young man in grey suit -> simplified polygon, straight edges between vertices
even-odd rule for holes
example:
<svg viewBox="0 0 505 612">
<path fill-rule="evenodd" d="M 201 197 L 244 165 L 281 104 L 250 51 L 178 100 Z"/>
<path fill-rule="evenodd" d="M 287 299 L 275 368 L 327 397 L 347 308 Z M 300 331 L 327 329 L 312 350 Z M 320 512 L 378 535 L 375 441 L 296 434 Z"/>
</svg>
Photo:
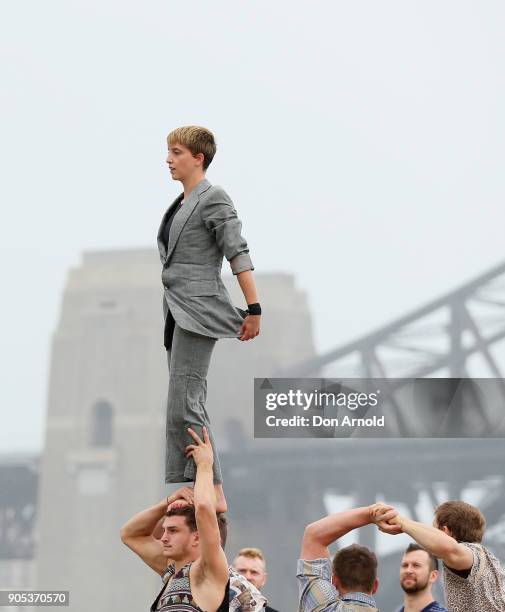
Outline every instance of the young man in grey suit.
<svg viewBox="0 0 505 612">
<path fill-rule="evenodd" d="M 208 130 L 198 126 L 185 126 L 172 131 L 167 138 L 168 150 L 167 162 L 172 178 L 182 183 L 184 192 L 176 198 L 163 217 L 158 234 L 158 246 L 163 267 L 162 280 L 164 288 L 165 344 L 170 372 L 167 411 L 166 438 L 166 467 L 165 482 L 172 483 L 194 481 L 196 471 L 193 460 L 185 456 L 185 449 L 191 441 L 186 434 L 188 426 L 200 433 L 204 426 L 209 430 L 209 419 L 205 409 L 206 391 L 206 378 L 212 352 L 217 339 L 230 337 L 246 341 L 254 338 L 259 334 L 261 313 L 248 246 L 241 234 L 241 224 L 231 199 L 221 187 L 211 185 L 205 177 L 205 173 L 216 152 L 215 136 Z M 237 278 L 248 307 L 247 312 L 234 307 L 220 277 L 223 255 L 229 262 L 233 273 Z M 224 512 L 227 508 L 223 490 L 221 471 L 212 433 L 210 437 L 214 452 L 214 479 L 218 512 Z"/>
</svg>

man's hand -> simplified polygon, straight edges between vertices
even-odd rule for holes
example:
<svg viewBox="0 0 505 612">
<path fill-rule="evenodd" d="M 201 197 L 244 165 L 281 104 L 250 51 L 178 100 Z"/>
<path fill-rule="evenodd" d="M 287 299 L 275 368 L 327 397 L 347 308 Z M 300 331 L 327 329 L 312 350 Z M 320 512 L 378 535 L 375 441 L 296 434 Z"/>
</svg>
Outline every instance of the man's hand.
<svg viewBox="0 0 505 612">
<path fill-rule="evenodd" d="M 188 445 L 185 452 L 187 457 L 192 457 L 197 467 L 205 465 L 212 467 L 213 463 L 213 452 L 212 448 L 206 427 L 202 427 L 204 441 L 202 441 L 195 431 L 188 427 L 188 432 L 196 443 L 194 444 Z"/>
<path fill-rule="evenodd" d="M 402 534 L 401 519 L 397 510 L 393 506 L 387 505 L 381 502 L 369 506 L 370 520 L 377 525 L 380 531 L 392 535 Z"/>
<path fill-rule="evenodd" d="M 177 490 L 166 499 L 167 511 L 177 508 L 182 508 L 193 504 L 194 493 L 192 488 L 184 486 Z"/>
<path fill-rule="evenodd" d="M 246 341 L 252 339 L 259 335 L 260 331 L 260 323 L 261 315 L 247 315 L 244 320 L 240 332 L 240 341 Z"/>
</svg>

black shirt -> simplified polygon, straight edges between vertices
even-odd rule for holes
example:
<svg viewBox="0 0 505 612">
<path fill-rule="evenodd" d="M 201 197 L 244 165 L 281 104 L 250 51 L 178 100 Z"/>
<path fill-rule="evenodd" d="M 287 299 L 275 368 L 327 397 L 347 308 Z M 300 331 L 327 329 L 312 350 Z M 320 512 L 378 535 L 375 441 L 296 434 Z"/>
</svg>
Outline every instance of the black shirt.
<svg viewBox="0 0 505 612">
<path fill-rule="evenodd" d="M 440 604 L 436 601 L 433 601 L 427 606 L 420 611 L 423 612 L 447 612 L 447 609 Z M 399 611 L 399 612 L 403 612 L 404 611 L 404 607 L 402 607 Z"/>
<path fill-rule="evenodd" d="M 174 218 L 177 213 L 183 205 L 183 200 L 178 204 L 177 204 L 169 214 L 166 219 L 165 225 L 163 229 L 162 236 L 162 240 L 164 244 L 166 249 L 168 249 L 168 245 L 170 229 Z"/>
</svg>

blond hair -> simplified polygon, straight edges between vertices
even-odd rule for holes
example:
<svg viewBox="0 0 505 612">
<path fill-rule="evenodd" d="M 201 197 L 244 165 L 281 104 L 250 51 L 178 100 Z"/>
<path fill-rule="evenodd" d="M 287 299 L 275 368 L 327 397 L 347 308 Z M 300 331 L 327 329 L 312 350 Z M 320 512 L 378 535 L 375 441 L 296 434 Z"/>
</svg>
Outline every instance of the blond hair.
<svg viewBox="0 0 505 612">
<path fill-rule="evenodd" d="M 266 561 L 262 551 L 258 548 L 252 547 L 241 548 L 237 554 L 236 558 L 240 557 L 240 556 L 252 559 L 259 559 L 263 564 L 265 572 L 266 570 Z"/>
<path fill-rule="evenodd" d="M 265 559 L 261 549 L 252 547 L 245 547 L 247 548 L 243 548 L 238 552 L 237 556 L 242 556 L 250 558 L 257 558 L 263 560 L 261 561 L 265 561 Z"/>
<path fill-rule="evenodd" d="M 209 130 L 200 126 L 182 126 L 170 132 L 167 138 L 168 145 L 180 144 L 188 148 L 194 157 L 201 152 L 204 157 L 203 167 L 205 171 L 212 161 L 217 149 L 215 139 L 213 133 Z"/>
</svg>

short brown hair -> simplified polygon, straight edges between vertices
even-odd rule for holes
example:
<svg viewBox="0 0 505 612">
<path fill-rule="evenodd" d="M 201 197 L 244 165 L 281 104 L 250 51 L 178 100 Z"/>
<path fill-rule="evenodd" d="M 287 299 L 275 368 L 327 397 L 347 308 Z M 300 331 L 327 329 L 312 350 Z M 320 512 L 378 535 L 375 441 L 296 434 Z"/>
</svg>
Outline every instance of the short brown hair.
<svg viewBox="0 0 505 612">
<path fill-rule="evenodd" d="M 438 506 L 435 511 L 435 520 L 438 528 L 447 527 L 450 531 L 453 537 L 459 542 L 480 543 L 482 540 L 486 525 L 486 521 L 484 516 L 479 509 L 463 501 L 448 501 Z"/>
<path fill-rule="evenodd" d="M 179 144 L 188 148 L 194 157 L 201 152 L 204 156 L 203 168 L 206 170 L 212 161 L 217 150 L 215 139 L 213 133 L 204 127 L 191 125 L 193 126 L 184 126 L 176 129 L 170 132 L 167 138 L 168 145 Z"/>
<path fill-rule="evenodd" d="M 172 508 L 166 512 L 166 517 L 177 516 L 181 516 L 185 518 L 185 522 L 190 531 L 193 532 L 197 530 L 196 520 L 194 506 L 188 504 L 188 506 Z"/>
<path fill-rule="evenodd" d="M 410 543 L 404 553 L 404 555 L 416 551 L 424 551 L 428 556 L 430 563 L 430 570 L 439 570 L 439 563 L 437 558 L 430 552 L 426 549 L 420 545 L 416 543 Z"/>
<path fill-rule="evenodd" d="M 183 516 L 187 525 L 191 532 L 197 531 L 196 519 L 194 506 L 191 505 L 180 508 L 174 508 L 167 511 L 165 516 Z M 224 550 L 226 544 L 228 532 L 228 522 L 226 516 L 222 513 L 216 513 L 219 529 L 221 546 Z"/>
<path fill-rule="evenodd" d="M 338 577 L 343 587 L 350 589 L 355 589 L 367 593 L 371 592 L 377 576 L 377 559 L 375 554 L 366 547 L 354 544 L 337 552 L 333 560 L 333 574 Z"/>
</svg>

